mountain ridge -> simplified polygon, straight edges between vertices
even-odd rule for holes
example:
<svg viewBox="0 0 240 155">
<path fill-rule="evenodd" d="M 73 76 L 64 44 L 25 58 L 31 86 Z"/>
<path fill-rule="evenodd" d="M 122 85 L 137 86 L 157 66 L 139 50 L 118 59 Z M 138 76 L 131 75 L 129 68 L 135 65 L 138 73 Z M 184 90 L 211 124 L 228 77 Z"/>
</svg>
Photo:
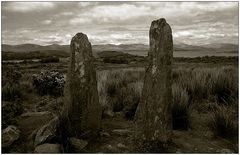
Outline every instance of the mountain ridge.
<svg viewBox="0 0 240 155">
<path fill-rule="evenodd" d="M 56 50 L 69 52 L 70 50 L 70 46 L 68 45 L 61 45 L 55 44 L 43 46 L 44 45 L 32 44 L 22 44 L 16 45 L 2 44 L 2 51 L 15 52 L 27 52 L 40 51 L 44 51 L 49 50 L 47 51 Z M 226 51 L 224 52 L 233 51 L 238 51 L 238 45 L 234 44 L 222 43 L 212 44 L 208 44 L 199 46 L 186 44 L 180 43 L 182 44 L 177 43 L 179 44 L 174 44 L 174 51 L 212 51 L 210 50 L 219 51 Z M 93 51 L 97 52 L 106 51 L 137 51 L 135 50 L 145 51 L 149 50 L 149 46 L 144 44 L 121 44 L 117 45 L 113 44 L 102 44 L 100 45 L 92 45 L 92 47 Z"/>
</svg>

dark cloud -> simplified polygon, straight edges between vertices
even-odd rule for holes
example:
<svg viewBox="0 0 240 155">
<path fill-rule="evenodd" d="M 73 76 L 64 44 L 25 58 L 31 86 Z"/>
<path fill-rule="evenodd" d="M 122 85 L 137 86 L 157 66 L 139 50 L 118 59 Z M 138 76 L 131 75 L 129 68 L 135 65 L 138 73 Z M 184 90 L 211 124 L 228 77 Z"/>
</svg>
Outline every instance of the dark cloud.
<svg viewBox="0 0 240 155">
<path fill-rule="evenodd" d="M 205 44 L 218 42 L 229 43 L 238 43 L 238 2 L 2 2 L 2 33 L 2 42 L 12 44 L 30 43 L 43 44 L 50 44 L 54 43 L 63 44 L 69 44 L 71 38 L 75 33 L 80 32 L 86 33 L 93 44 L 102 44 L 113 43 L 117 44 L 124 43 L 141 43 L 148 44 L 148 32 L 151 21 L 159 18 L 164 17 L 171 26 L 173 30 L 174 41 L 192 44 Z"/>
</svg>

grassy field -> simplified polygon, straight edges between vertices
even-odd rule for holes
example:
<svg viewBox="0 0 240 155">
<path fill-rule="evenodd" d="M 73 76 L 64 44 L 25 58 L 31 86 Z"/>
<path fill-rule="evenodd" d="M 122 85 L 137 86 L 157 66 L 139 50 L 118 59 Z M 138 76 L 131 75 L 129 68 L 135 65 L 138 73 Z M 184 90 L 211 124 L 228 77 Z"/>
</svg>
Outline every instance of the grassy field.
<svg viewBox="0 0 240 155">
<path fill-rule="evenodd" d="M 226 141 L 236 153 L 238 142 L 238 64 L 237 59 L 222 58 L 215 58 L 213 59 L 206 57 L 203 62 L 202 59 L 180 59 L 174 62 L 172 75 L 173 79 L 172 91 L 173 95 L 173 108 L 172 112 L 173 122 L 173 129 L 176 131 L 186 131 L 202 136 L 206 134 L 210 135 L 211 139 L 219 142 Z M 56 96 L 49 94 L 45 95 L 39 93 L 33 83 L 33 75 L 38 74 L 42 71 L 47 71 L 54 70 L 65 76 L 67 69 L 67 60 L 64 59 L 57 63 L 42 63 L 38 62 L 34 63 L 14 63 L 2 64 L 2 87 L 3 103 L 6 107 L 3 112 L 3 120 L 2 129 L 8 125 L 13 124 L 19 125 L 16 119 L 21 113 L 41 111 L 49 111 L 55 114 L 58 114 L 63 104 L 63 96 Z M 100 61 L 96 61 L 98 87 L 100 104 L 103 106 L 103 125 L 105 120 L 121 116 L 121 123 L 128 123 L 133 121 L 136 108 L 141 98 L 141 93 L 143 85 L 144 75 L 144 64 L 138 63 L 121 64 L 115 63 L 105 63 Z M 90 149 L 98 151 L 104 151 L 90 146 L 86 152 L 91 152 Z M 15 151 L 18 152 L 25 152 L 27 148 Z M 18 71 L 18 73 L 10 74 L 13 70 Z M 187 137 L 184 134 L 179 137 Z M 209 152 L 216 152 L 215 149 Z M 12 105 L 18 105 L 17 108 Z M 133 151 L 131 147 L 129 152 Z"/>
</svg>

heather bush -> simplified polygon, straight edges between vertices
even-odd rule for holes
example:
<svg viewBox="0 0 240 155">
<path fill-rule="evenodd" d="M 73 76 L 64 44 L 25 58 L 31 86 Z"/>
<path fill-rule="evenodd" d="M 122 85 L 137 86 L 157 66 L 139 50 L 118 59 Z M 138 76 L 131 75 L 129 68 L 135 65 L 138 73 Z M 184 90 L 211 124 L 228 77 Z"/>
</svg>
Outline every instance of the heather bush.
<svg viewBox="0 0 240 155">
<path fill-rule="evenodd" d="M 47 72 L 42 72 L 39 74 L 35 74 L 34 73 L 32 82 L 34 87 L 37 90 L 38 94 L 43 95 L 51 95 L 56 97 L 61 96 L 63 95 L 65 80 L 63 75 L 58 72 L 52 71 L 45 71 Z"/>
</svg>

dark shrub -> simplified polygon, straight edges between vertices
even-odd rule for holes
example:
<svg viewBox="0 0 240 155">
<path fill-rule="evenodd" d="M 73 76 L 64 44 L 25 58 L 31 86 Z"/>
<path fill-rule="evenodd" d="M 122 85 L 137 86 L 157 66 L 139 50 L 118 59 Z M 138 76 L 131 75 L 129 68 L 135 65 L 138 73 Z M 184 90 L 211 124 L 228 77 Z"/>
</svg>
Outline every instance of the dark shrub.
<svg viewBox="0 0 240 155">
<path fill-rule="evenodd" d="M 7 69 L 7 71 L 3 74 L 2 85 L 2 97 L 3 101 L 13 101 L 17 99 L 22 97 L 22 91 L 20 83 L 20 80 L 22 76 L 21 73 L 12 69 Z"/>
<path fill-rule="evenodd" d="M 134 118 L 137 107 L 140 101 L 141 93 L 142 88 L 143 84 L 142 82 L 134 82 L 136 83 L 129 84 L 126 89 L 127 90 L 123 90 L 124 94 L 125 94 L 123 98 L 124 105 L 124 109 L 125 117 L 130 120 L 132 120 Z"/>
<path fill-rule="evenodd" d="M 13 101 L 17 99 L 22 97 L 22 91 L 20 85 L 18 84 L 7 83 L 7 85 L 6 83 L 2 89 L 2 97 L 3 101 Z"/>
<path fill-rule="evenodd" d="M 217 137 L 218 136 L 225 138 L 230 139 L 230 140 L 236 138 L 238 135 L 238 123 L 237 116 L 234 114 L 232 109 L 229 108 L 231 107 L 220 106 L 220 105 L 212 112 L 212 116 L 211 119 L 209 123 L 209 126 Z"/>
<path fill-rule="evenodd" d="M 59 58 L 57 57 L 46 57 L 48 58 L 43 58 L 39 61 L 42 63 L 58 63 L 59 62 Z"/>
<path fill-rule="evenodd" d="M 110 97 L 114 97 L 116 95 L 119 83 L 118 85 L 118 83 L 114 81 L 110 81 L 109 83 L 108 81 L 106 88 L 107 86 L 107 95 Z"/>
<path fill-rule="evenodd" d="M 124 59 L 126 58 L 122 58 L 116 57 L 118 58 L 104 58 L 103 61 L 105 63 L 110 63 L 123 64 L 128 64 L 129 63 L 128 60 Z"/>
<path fill-rule="evenodd" d="M 17 101 L 11 102 L 2 102 L 2 128 L 4 128 L 11 124 L 12 124 L 13 118 L 21 114 L 22 114 L 23 110 L 23 107 L 20 101 L 18 99 Z"/>
<path fill-rule="evenodd" d="M 190 106 L 188 102 L 189 100 L 188 95 L 185 89 L 184 89 L 178 85 L 177 84 L 173 84 L 172 88 L 173 96 L 172 114 L 172 121 L 173 129 L 177 129 L 186 130 L 190 125 Z"/>
<path fill-rule="evenodd" d="M 63 75 L 58 72 L 52 71 L 47 71 L 45 72 L 41 72 L 41 73 L 37 75 L 33 75 L 33 85 L 37 90 L 37 92 L 41 95 L 51 95 L 56 97 L 61 96 L 63 95 L 65 80 Z"/>
</svg>

